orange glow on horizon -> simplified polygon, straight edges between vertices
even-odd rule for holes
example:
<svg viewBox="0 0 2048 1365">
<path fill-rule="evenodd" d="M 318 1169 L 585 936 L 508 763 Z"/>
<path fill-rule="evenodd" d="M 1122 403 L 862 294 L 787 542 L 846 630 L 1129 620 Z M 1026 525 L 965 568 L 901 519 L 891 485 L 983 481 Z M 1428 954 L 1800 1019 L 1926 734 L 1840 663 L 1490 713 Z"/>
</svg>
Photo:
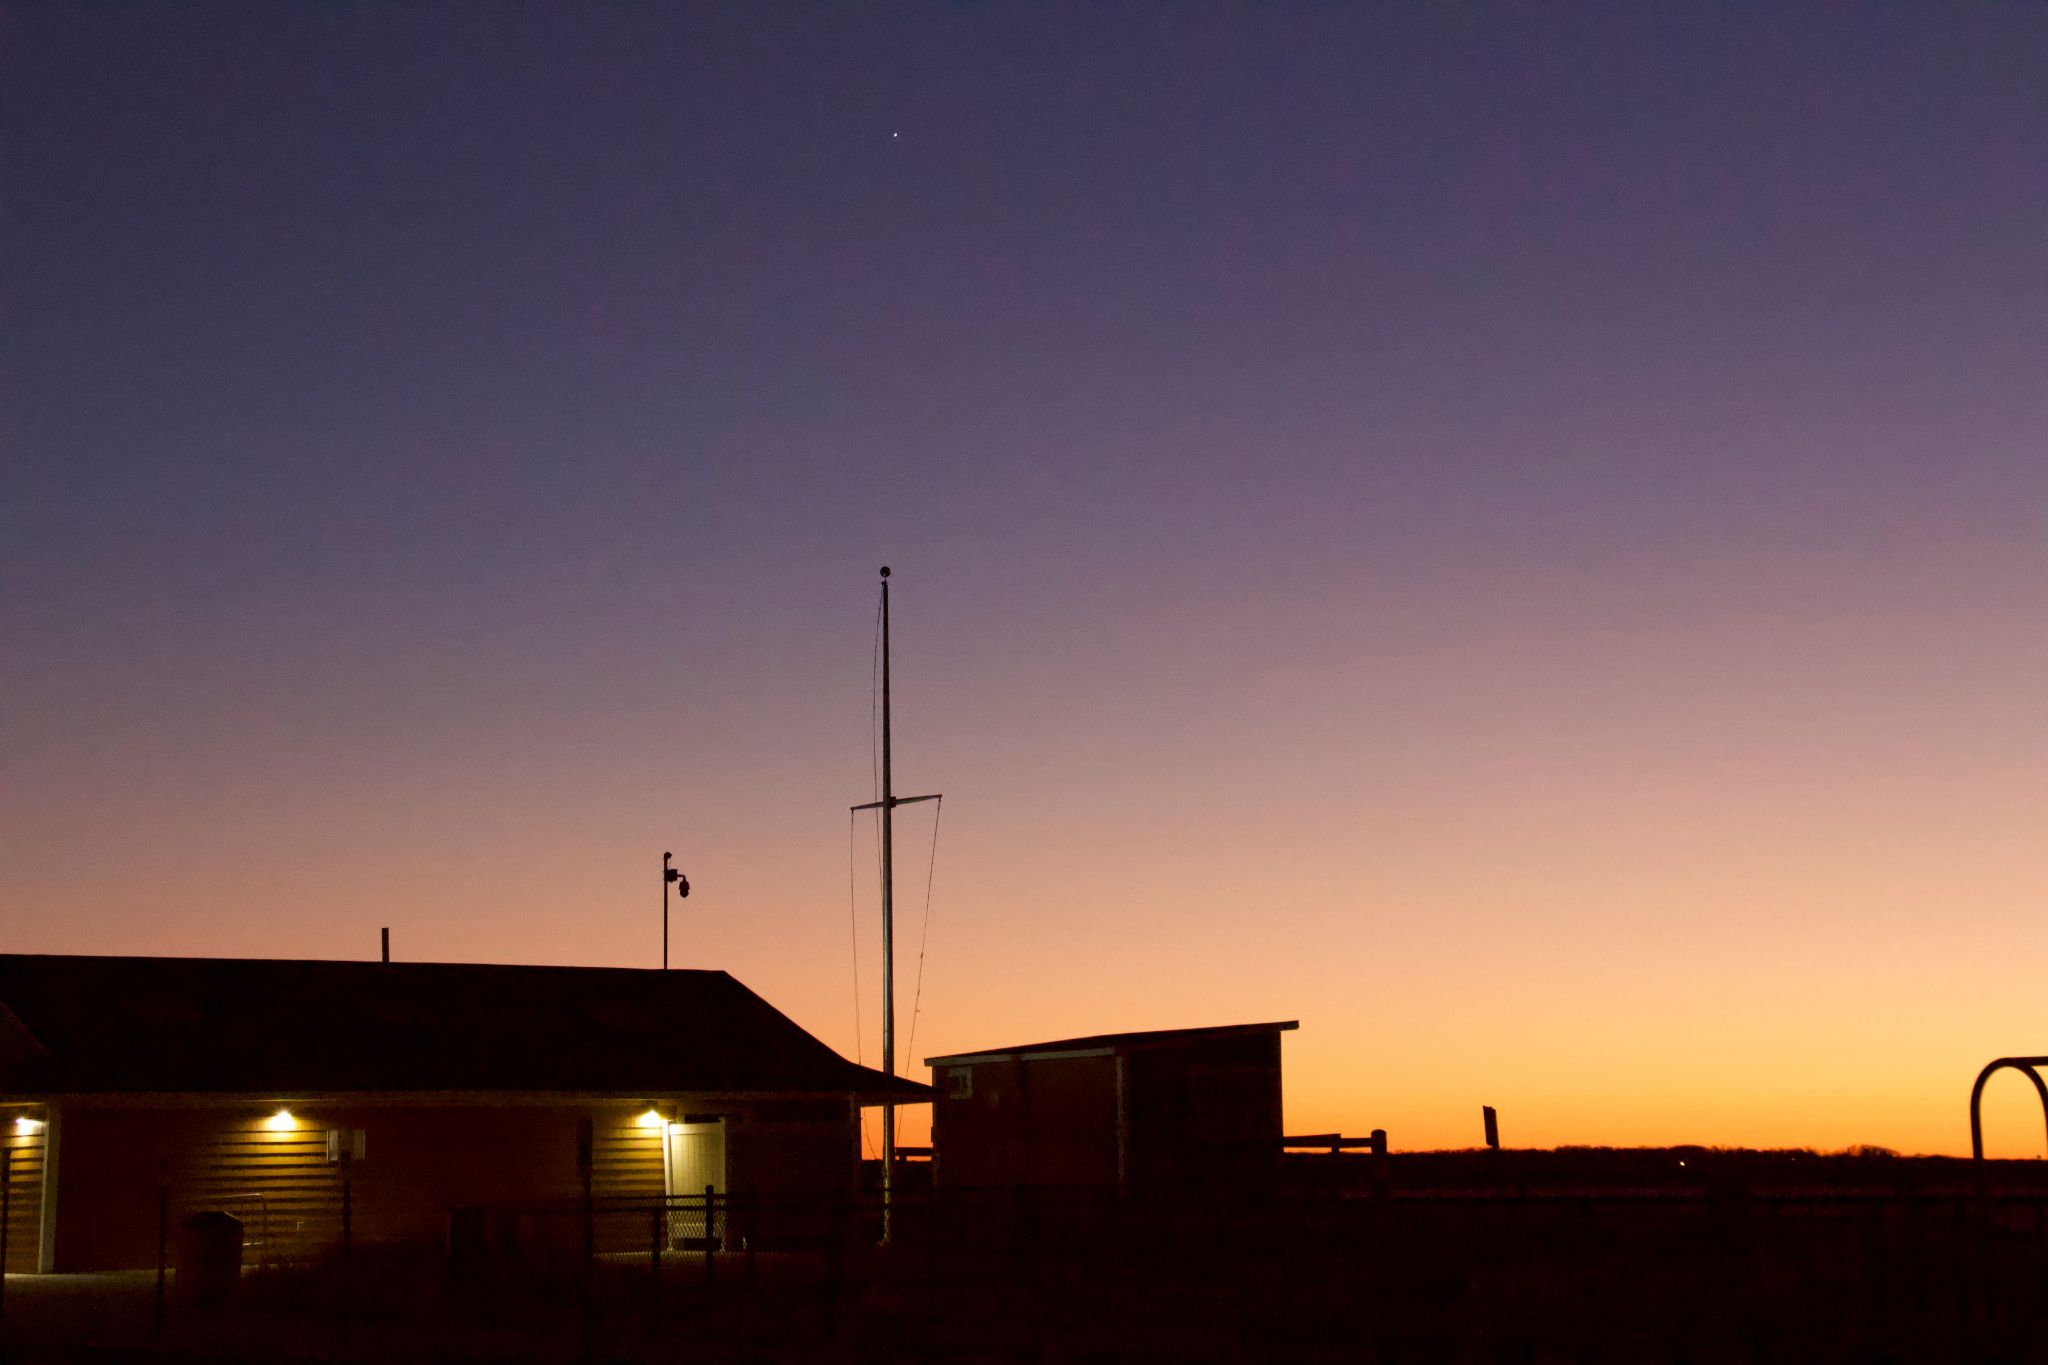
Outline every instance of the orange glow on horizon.
<svg viewBox="0 0 2048 1365">
<path fill-rule="evenodd" d="M 1821 602 L 1681 623 L 1616 605 L 1599 620 L 1537 588 L 1487 583 L 1481 599 L 1340 638 L 1321 623 L 1244 613 L 1032 651 L 1001 629 L 915 612 L 896 678 L 898 785 L 948 791 L 928 933 L 922 920 L 929 805 L 897 820 L 898 1071 L 923 1080 L 925 1056 L 1107 1031 L 1299 1018 L 1284 1043 L 1287 1125 L 1297 1131 L 1388 1132 L 1395 1150 L 1477 1145 L 1488 1103 L 1509 1146 L 1677 1144 L 1966 1153 L 1968 1086 L 1991 1056 L 2048 1049 L 2032 1007 L 2048 942 L 2038 824 L 2041 759 L 2012 740 L 2035 722 L 2048 649 L 2034 637 L 1990 632 L 1920 584 L 1868 620 Z M 850 926 L 846 807 L 870 787 L 866 635 L 842 641 L 852 681 L 794 666 L 752 686 L 676 673 L 636 708 L 610 702 L 553 717 L 541 744 L 525 711 L 446 702 L 433 743 L 290 729 L 254 737 L 239 697 L 210 699 L 179 742 L 207 753 L 203 799 L 189 754 L 160 735 L 109 731 L 124 769 L 15 804 L 8 921 L 19 951 L 374 958 L 386 923 L 400 959 L 655 965 L 660 949 L 659 851 L 677 846 L 694 894 L 670 912 L 675 965 L 725 969 L 845 1055 L 878 1066 L 878 932 L 872 828 L 855 825 Z M 1992 1151 L 2037 1152 L 2042 1130 L 2023 1081 L 2001 1076 L 1986 1097 Z M 97 854 L 112 842 L 153 873 L 144 911 Z M 293 834 L 322 830 L 323 875 L 309 880 Z M 928 1118 L 907 1105 L 902 1140 L 923 1142 Z M 677 784 L 677 752 L 703 780 Z"/>
</svg>

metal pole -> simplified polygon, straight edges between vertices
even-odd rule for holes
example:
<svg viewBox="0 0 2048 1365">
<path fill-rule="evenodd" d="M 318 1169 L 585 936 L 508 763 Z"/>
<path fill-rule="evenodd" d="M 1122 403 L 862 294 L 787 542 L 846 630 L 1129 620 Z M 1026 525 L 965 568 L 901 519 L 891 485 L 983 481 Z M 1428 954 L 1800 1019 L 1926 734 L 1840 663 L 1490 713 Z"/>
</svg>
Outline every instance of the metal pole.
<svg viewBox="0 0 2048 1365">
<path fill-rule="evenodd" d="M 883 1073 L 890 1081 L 896 1077 L 893 935 L 893 813 L 895 806 L 942 799 L 938 793 L 899 799 L 893 792 L 891 677 L 888 588 L 889 568 L 883 565 L 880 624 L 881 706 L 880 799 L 851 807 L 853 811 L 876 809 L 881 813 L 881 901 L 883 981 Z M 883 1102 L 882 1241 L 889 1242 L 893 1231 L 893 1200 L 897 1151 L 893 1086 L 884 1086 Z"/>
<path fill-rule="evenodd" d="M 670 899 L 669 888 L 675 886 L 677 899 L 686 899 L 690 892 L 690 885 L 687 878 L 671 865 L 672 852 L 663 852 L 662 969 L 666 971 L 669 965 L 669 903 Z"/>
<path fill-rule="evenodd" d="M 885 1076 L 894 1079 L 896 1058 L 894 1047 L 895 1017 L 893 986 L 893 793 L 891 740 L 891 671 L 889 629 L 889 568 L 881 568 L 881 853 L 882 865 L 881 904 L 883 972 L 883 1066 Z M 885 1096 L 883 1110 L 882 1241 L 887 1244 L 893 1234 L 893 1196 L 896 1138 L 893 1096 Z"/>
<path fill-rule="evenodd" d="M 1981 1096 L 1990 1077 L 2001 1068 L 2014 1068 L 2025 1074 L 2034 1086 L 2043 1108 L 2044 1121 L 2048 1121 L 2048 1085 L 2034 1068 L 2048 1064 L 2048 1057 L 2010 1057 L 1995 1059 L 1982 1069 L 1974 1082 L 1970 1098 L 1970 1121 L 1973 1163 L 1979 1199 L 1986 1198 L 1988 1187 L 1984 1159 L 1981 1116 Z"/>
</svg>

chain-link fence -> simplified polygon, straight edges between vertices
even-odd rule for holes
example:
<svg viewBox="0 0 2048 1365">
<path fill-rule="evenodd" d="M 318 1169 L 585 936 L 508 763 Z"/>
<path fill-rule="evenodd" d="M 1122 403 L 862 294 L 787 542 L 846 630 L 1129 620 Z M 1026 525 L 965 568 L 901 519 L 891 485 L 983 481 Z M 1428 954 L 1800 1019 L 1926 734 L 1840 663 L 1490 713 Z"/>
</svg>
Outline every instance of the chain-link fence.
<svg viewBox="0 0 2048 1365">
<path fill-rule="evenodd" d="M 902 1196 L 886 1211 L 876 1198 L 776 1199 L 717 1194 L 450 1210 L 444 1246 L 339 1245 L 323 1256 L 246 1275 L 236 1306 L 207 1315 L 170 1308 L 165 1343 L 283 1357 L 326 1352 L 345 1336 L 359 1354 L 458 1358 L 789 1359 L 821 1354 L 959 1360 L 990 1358 L 1464 1360 L 2020 1360 L 2048 1357 L 2048 1195 L 1957 1191 L 1818 1192 L 1313 1190 L 1269 1185 L 1129 1200 L 1067 1189 L 948 1191 Z"/>
</svg>

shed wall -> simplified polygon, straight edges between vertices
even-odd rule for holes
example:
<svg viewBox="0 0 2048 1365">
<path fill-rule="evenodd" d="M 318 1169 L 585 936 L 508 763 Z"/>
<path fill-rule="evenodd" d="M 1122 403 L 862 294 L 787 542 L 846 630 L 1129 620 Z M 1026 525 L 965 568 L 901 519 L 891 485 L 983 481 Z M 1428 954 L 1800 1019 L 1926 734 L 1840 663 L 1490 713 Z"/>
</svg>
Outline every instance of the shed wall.
<svg viewBox="0 0 2048 1365">
<path fill-rule="evenodd" d="M 1280 1040 L 1275 1033 L 1200 1041 L 1130 1054 L 1126 1061 L 1130 1146 L 1127 1158 L 1131 1184 L 1138 1188 L 1255 1179 L 1278 1170 L 1282 1134 Z"/>
<path fill-rule="evenodd" d="M 948 1099 L 944 1077 L 934 1111 L 934 1143 L 938 1156 L 937 1180 L 948 1186 L 1050 1185 L 1113 1186 L 1117 1181 L 1117 1076 L 1114 1056 L 990 1062 L 972 1064 L 971 1094 Z"/>
<path fill-rule="evenodd" d="M 992 1059 L 942 1067 L 935 1079 L 933 1130 L 938 1182 L 948 1187 L 1067 1185 L 1138 1190 L 1259 1180 L 1278 1171 L 1282 1132 L 1281 1041 L 1277 1031 L 1131 1047 L 1113 1056 Z"/>
</svg>

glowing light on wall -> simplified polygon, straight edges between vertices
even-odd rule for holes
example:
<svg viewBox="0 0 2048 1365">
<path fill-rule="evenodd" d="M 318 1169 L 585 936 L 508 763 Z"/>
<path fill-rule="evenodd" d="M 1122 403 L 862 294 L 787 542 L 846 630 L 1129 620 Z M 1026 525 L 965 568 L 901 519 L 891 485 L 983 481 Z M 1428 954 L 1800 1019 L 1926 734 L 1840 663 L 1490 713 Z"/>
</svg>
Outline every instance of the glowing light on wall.
<svg viewBox="0 0 2048 1365">
<path fill-rule="evenodd" d="M 643 1127 L 660 1127 L 664 1122 L 663 1117 L 657 1109 L 651 1108 L 637 1118 L 637 1123 Z"/>
<path fill-rule="evenodd" d="M 14 1119 L 14 1129 L 17 1134 L 24 1136 L 33 1135 L 44 1131 L 45 1125 L 44 1121 L 22 1116 Z"/>
<path fill-rule="evenodd" d="M 284 1132 L 293 1130 L 296 1125 L 296 1120 L 290 1110 L 285 1108 L 280 1108 L 277 1112 L 264 1121 L 266 1127 L 272 1131 Z"/>
</svg>

